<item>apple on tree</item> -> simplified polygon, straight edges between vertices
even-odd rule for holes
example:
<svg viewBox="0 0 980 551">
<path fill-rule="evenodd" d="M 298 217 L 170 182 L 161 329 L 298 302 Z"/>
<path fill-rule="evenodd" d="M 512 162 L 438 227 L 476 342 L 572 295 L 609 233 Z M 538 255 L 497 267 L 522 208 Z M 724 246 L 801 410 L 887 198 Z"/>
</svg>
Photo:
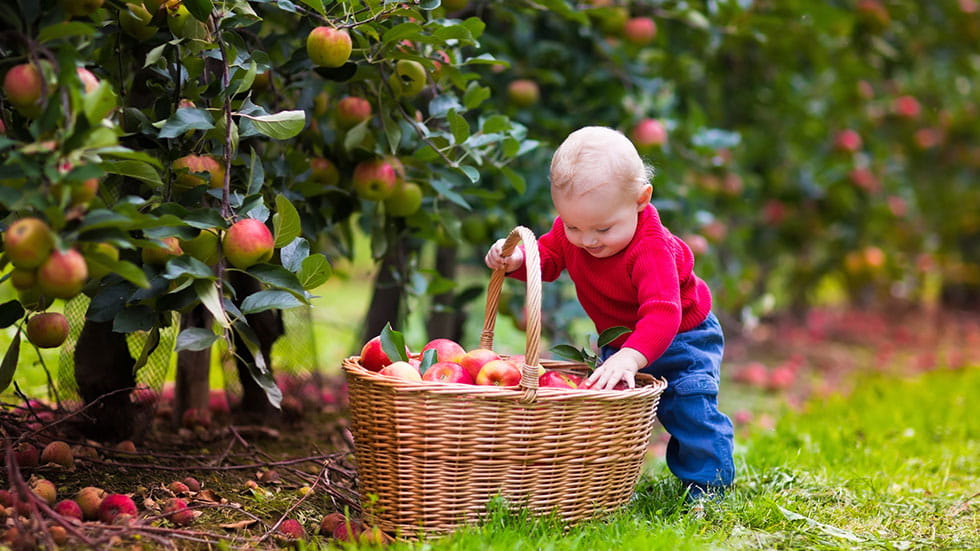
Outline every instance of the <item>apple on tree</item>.
<svg viewBox="0 0 980 551">
<path fill-rule="evenodd" d="M 648 45 L 653 41 L 657 33 L 657 26 L 653 19 L 648 17 L 634 17 L 627 20 L 623 27 L 623 34 L 630 43 L 640 46 Z"/>
<path fill-rule="evenodd" d="M 507 92 L 507 98 L 516 106 L 525 108 L 533 105 L 538 102 L 540 95 L 540 90 L 538 85 L 534 80 L 528 79 L 517 79 L 508 83 Z"/>
<path fill-rule="evenodd" d="M 42 88 L 43 77 L 38 67 L 30 63 L 24 63 L 10 68 L 4 76 L 3 89 L 8 101 L 24 116 L 33 118 L 39 115 L 41 110 Z"/>
<path fill-rule="evenodd" d="M 225 233 L 222 240 L 222 249 L 226 258 L 234 267 L 244 270 L 256 264 L 269 261 L 273 256 L 275 240 L 270 230 L 262 221 L 252 218 L 245 218 L 232 225 Z"/>
<path fill-rule="evenodd" d="M 67 338 L 69 333 L 69 325 L 67 319 L 63 314 L 55 312 L 46 312 L 33 315 L 28 319 L 26 330 L 27 336 L 30 342 L 40 348 L 55 348 L 61 346 Z"/>
<path fill-rule="evenodd" d="M 219 252 L 219 231 L 215 228 L 201 230 L 198 235 L 190 239 L 179 239 L 179 246 L 185 253 L 209 266 L 215 266 L 218 262 L 220 257 Z"/>
<path fill-rule="evenodd" d="M 158 246 L 152 245 L 145 247 L 141 250 L 141 258 L 143 263 L 151 265 L 160 266 L 164 265 L 170 258 L 182 255 L 183 251 L 177 237 L 169 236 L 161 239 L 163 246 Z"/>
<path fill-rule="evenodd" d="M 345 96 L 338 101 L 335 107 L 335 119 L 338 127 L 345 130 L 353 127 L 360 123 L 370 119 L 372 115 L 372 108 L 371 104 L 367 99 L 356 96 Z"/>
<path fill-rule="evenodd" d="M 322 67 L 333 68 L 341 67 L 349 60 L 352 50 L 352 39 L 346 30 L 324 26 L 320 26 L 313 29 L 309 34 L 306 42 L 307 54 L 314 65 Z"/>
<path fill-rule="evenodd" d="M 172 166 L 177 175 L 174 184 L 177 189 L 186 190 L 206 184 L 211 188 L 220 188 L 224 186 L 225 172 L 224 165 L 212 156 L 204 155 L 189 154 L 174 160 Z M 201 174 L 206 174 L 208 178 L 207 183 Z"/>
<path fill-rule="evenodd" d="M 54 245 L 53 235 L 51 229 L 46 222 L 38 218 L 26 217 L 17 220 L 11 224 L 3 235 L 4 250 L 13 265 L 20 268 L 35 268 L 39 266 L 49 257 Z"/>
<path fill-rule="evenodd" d="M 397 185 L 391 195 L 384 200 L 385 207 L 387 215 L 398 217 L 404 217 L 409 216 L 417 212 L 421 208 L 423 194 L 421 188 L 418 184 L 411 182 L 403 182 Z"/>
<path fill-rule="evenodd" d="M 39 268 L 37 274 L 38 289 L 45 295 L 55 298 L 69 299 L 77 295 L 82 289 L 88 277 L 88 268 L 84 258 L 76 249 L 68 249 L 64 251 L 54 250 Z"/>
<path fill-rule="evenodd" d="M 422 91 L 426 85 L 427 79 L 425 69 L 423 65 L 417 61 L 405 59 L 402 59 L 397 61 L 394 71 L 389 78 L 389 83 L 397 96 L 413 97 Z"/>
<path fill-rule="evenodd" d="M 651 118 L 645 118 L 637 122 L 630 132 L 630 137 L 638 149 L 644 150 L 662 146 L 667 140 L 667 131 L 662 121 Z"/>
<path fill-rule="evenodd" d="M 389 197 L 395 190 L 397 183 L 397 174 L 393 166 L 384 159 L 372 159 L 356 164 L 352 178 L 355 191 L 361 199 L 380 201 Z"/>
</svg>

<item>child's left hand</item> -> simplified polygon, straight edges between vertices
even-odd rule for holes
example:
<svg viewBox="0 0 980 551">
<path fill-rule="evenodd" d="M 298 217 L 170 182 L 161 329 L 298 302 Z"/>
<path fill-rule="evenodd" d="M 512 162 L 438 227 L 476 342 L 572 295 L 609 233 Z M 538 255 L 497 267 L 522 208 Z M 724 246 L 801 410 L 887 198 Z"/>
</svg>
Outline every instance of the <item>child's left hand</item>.
<svg viewBox="0 0 980 551">
<path fill-rule="evenodd" d="M 644 355 L 633 348 L 622 348 L 603 362 L 600 366 L 596 368 L 586 381 L 585 387 L 600 390 L 606 390 L 613 389 L 615 385 L 621 381 L 625 382 L 628 388 L 635 388 L 635 374 L 648 363 Z"/>
</svg>

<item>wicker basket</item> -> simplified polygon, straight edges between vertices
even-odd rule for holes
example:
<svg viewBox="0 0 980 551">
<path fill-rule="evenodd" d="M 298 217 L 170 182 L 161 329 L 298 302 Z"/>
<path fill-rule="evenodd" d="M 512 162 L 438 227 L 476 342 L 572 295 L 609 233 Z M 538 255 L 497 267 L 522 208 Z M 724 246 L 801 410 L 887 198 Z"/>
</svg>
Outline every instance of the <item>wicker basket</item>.
<svg viewBox="0 0 980 551">
<path fill-rule="evenodd" d="M 355 456 L 366 519 L 384 530 L 408 537 L 449 532 L 460 525 L 478 522 L 493 496 L 502 496 L 510 505 L 525 506 L 534 514 L 555 514 L 572 524 L 624 505 L 631 497 L 641 469 L 654 424 L 659 397 L 667 383 L 650 377 L 634 390 L 593 390 L 537 388 L 540 327 L 540 266 L 534 234 L 521 226 L 511 232 L 504 246 L 509 253 L 522 239 L 526 249 L 528 322 L 525 360 L 520 387 L 501 387 L 407 381 L 384 376 L 362 368 L 357 355 L 344 360 L 343 365 L 348 381 Z M 500 269 L 491 275 L 481 347 L 492 348 L 494 322 L 504 273 Z M 544 367 L 587 371 L 583 363 L 544 360 Z"/>
</svg>

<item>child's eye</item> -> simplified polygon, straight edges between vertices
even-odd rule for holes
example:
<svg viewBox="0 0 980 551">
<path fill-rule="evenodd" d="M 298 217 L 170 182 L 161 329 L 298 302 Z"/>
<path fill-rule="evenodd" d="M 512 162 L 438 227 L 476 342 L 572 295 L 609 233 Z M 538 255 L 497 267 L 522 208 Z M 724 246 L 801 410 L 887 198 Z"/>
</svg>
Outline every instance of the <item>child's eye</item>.
<svg viewBox="0 0 980 551">
<path fill-rule="evenodd" d="M 595 230 L 599 233 L 605 233 L 609 231 L 611 229 L 608 227 L 604 228 L 602 228 Z"/>
</svg>

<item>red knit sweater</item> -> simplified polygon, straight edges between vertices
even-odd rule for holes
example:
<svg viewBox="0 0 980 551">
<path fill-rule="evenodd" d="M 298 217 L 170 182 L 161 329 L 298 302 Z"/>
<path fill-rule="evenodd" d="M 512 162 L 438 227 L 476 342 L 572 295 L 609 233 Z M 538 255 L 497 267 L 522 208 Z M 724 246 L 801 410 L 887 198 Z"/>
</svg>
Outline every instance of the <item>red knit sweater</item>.
<svg viewBox="0 0 980 551">
<path fill-rule="evenodd" d="M 650 204 L 639 215 L 637 230 L 627 247 L 611 257 L 595 258 L 586 251 L 571 244 L 564 235 L 564 226 L 560 218 L 556 218 L 550 231 L 538 239 L 543 281 L 555 281 L 563 270 L 567 270 L 575 286 L 578 299 L 593 322 L 598 333 L 615 326 L 625 326 L 633 330 L 610 344 L 617 347 L 629 347 L 639 351 L 651 362 L 659 358 L 670 344 L 676 334 L 693 328 L 703 322 L 712 307 L 709 287 L 693 273 L 694 257 L 689 247 L 662 225 L 656 209 Z M 508 275 L 523 280 L 527 279 L 524 266 Z"/>
</svg>

